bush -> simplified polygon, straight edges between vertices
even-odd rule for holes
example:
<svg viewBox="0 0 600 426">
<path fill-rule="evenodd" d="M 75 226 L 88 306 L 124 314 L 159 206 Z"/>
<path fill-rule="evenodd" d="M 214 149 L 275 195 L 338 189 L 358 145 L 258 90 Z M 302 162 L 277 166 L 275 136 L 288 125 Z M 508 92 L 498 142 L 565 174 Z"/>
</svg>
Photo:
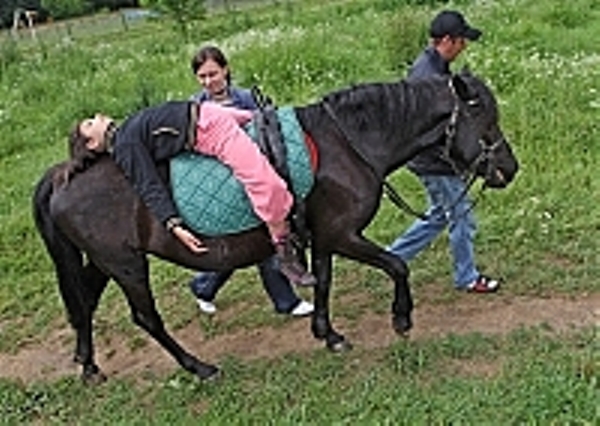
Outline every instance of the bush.
<svg viewBox="0 0 600 426">
<path fill-rule="evenodd" d="M 408 67 L 414 60 L 427 43 L 428 25 L 431 18 L 430 14 L 422 9 L 403 7 L 402 6 L 392 20 L 388 37 L 386 42 L 390 63 L 390 69 L 400 75 L 404 75 Z"/>
<path fill-rule="evenodd" d="M 48 10 L 53 19 L 57 20 L 72 17 L 80 16 L 91 12 L 92 8 L 89 2 L 82 0 L 44 0 L 44 5 Z"/>
<path fill-rule="evenodd" d="M 54 20 L 59 20 L 67 18 L 82 16 L 91 13 L 106 9 L 113 11 L 118 9 L 128 7 L 139 7 L 139 0 L 43 0 L 43 6 L 50 14 Z"/>
<path fill-rule="evenodd" d="M 187 39 L 191 31 L 192 26 L 194 22 L 204 19 L 206 15 L 205 0 L 143 0 L 142 5 L 160 12 L 171 19 L 174 22 L 176 30 Z"/>
</svg>

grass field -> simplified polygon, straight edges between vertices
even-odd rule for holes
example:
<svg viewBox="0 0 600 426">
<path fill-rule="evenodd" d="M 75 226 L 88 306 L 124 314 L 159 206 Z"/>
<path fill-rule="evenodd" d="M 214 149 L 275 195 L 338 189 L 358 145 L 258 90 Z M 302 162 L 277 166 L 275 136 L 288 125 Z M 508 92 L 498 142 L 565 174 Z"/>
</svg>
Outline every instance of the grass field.
<svg viewBox="0 0 600 426">
<path fill-rule="evenodd" d="M 188 68 L 189 59 L 198 46 L 209 41 L 219 44 L 229 56 L 237 85 L 257 84 L 280 104 L 305 104 L 333 90 L 359 82 L 396 80 L 405 74 L 406 65 L 423 48 L 427 23 L 441 3 L 392 0 L 366 0 L 275 2 L 242 13 L 232 9 L 198 24 L 194 39 L 184 39 L 167 23 L 151 21 L 123 31 L 67 41 L 53 38 L 26 45 L 0 43 L 0 164 L 2 171 L 0 208 L 0 354 L 17 356 L 24 349 L 51 341 L 70 349 L 72 338 L 54 335 L 66 325 L 53 271 L 31 219 L 30 197 L 35 183 L 48 166 L 67 157 L 66 134 L 76 119 L 99 110 L 121 118 L 137 108 L 169 99 L 185 99 L 198 88 Z M 252 424 L 598 424 L 600 420 L 600 344 L 595 326 L 557 331 L 545 324 L 493 334 L 467 332 L 408 342 L 399 341 L 373 349 L 359 347 L 344 356 L 333 356 L 322 349 L 254 359 L 228 355 L 218 359 L 226 375 L 219 383 L 200 384 L 176 367 L 117 377 L 97 388 L 85 388 L 74 375 L 50 380 L 19 381 L 0 371 L 0 424 L 12 424 Z M 477 207 L 480 231 L 477 242 L 478 261 L 486 272 L 503 278 L 506 285 L 494 304 L 510 304 L 514 297 L 581 299 L 598 296 L 600 272 L 600 179 L 596 178 L 600 154 L 599 110 L 600 106 L 600 4 L 595 0 L 560 1 L 504 0 L 489 2 L 454 2 L 485 33 L 481 42 L 473 43 L 455 67 L 466 65 L 489 82 L 500 101 L 502 125 L 522 165 L 521 172 L 512 187 L 499 193 L 485 192 Z M 168 327 L 176 331 L 192 327 L 200 335 L 214 340 L 236 333 L 252 334 L 269 327 L 298 331 L 289 321 L 274 316 L 252 269 L 240 271 L 217 299 L 224 315 L 213 320 L 199 316 L 186 284 L 191 272 L 157 261 L 152 263 L 153 289 Z M 391 297 L 391 283 L 381 274 L 343 260 L 336 260 L 333 299 L 333 323 L 357 324 L 370 313 L 386 313 Z M 451 288 L 447 242 L 443 238 L 411 264 L 411 279 L 418 310 L 433 306 L 452 307 L 465 303 Z M 124 301 L 116 286 L 109 286 L 95 320 L 100 344 L 114 348 L 118 339 L 133 352 L 157 351 L 130 322 Z M 385 199 L 368 235 L 386 245 L 412 221 Z M 408 172 L 401 170 L 392 176 L 395 184 L 414 207 L 423 207 L 422 188 Z"/>
</svg>

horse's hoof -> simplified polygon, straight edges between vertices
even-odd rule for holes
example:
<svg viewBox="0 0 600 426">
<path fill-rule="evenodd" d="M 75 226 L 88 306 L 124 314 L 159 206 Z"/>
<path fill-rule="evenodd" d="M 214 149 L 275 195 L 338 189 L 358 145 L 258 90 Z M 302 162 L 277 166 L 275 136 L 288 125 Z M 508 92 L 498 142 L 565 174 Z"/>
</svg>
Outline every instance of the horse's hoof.
<svg viewBox="0 0 600 426">
<path fill-rule="evenodd" d="M 98 371 L 98 372 L 90 374 L 85 374 L 87 373 L 82 374 L 81 378 L 83 383 L 88 386 L 96 386 L 106 382 L 107 378 L 105 374 L 100 371 Z"/>
<path fill-rule="evenodd" d="M 214 366 L 208 366 L 204 368 L 203 369 L 203 370 L 197 374 L 200 379 L 204 382 L 214 382 L 219 380 L 222 376 L 221 370 L 218 367 Z"/>
<path fill-rule="evenodd" d="M 347 341 L 344 339 L 340 339 L 333 342 L 328 342 L 327 346 L 329 350 L 330 350 L 335 353 L 344 353 L 349 351 L 352 350 L 352 344 Z"/>
<path fill-rule="evenodd" d="M 392 326 L 396 333 L 400 336 L 405 338 L 409 338 L 409 332 L 412 327 L 412 324 L 409 318 L 405 317 L 394 317 L 392 321 Z"/>
<path fill-rule="evenodd" d="M 401 331 L 403 332 L 396 331 L 396 334 L 401 338 L 408 340 L 410 337 L 410 331 Z"/>
</svg>

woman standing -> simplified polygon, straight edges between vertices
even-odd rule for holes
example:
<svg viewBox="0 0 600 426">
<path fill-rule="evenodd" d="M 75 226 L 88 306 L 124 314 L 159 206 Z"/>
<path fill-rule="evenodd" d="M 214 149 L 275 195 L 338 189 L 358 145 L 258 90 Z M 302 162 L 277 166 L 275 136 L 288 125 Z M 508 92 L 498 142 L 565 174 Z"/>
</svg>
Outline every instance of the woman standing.
<svg viewBox="0 0 600 426">
<path fill-rule="evenodd" d="M 190 98 L 197 103 L 214 102 L 226 106 L 230 106 L 246 110 L 255 110 L 257 106 L 250 91 L 233 85 L 230 68 L 226 57 L 220 49 L 214 46 L 204 46 L 193 57 L 191 61 L 191 69 L 202 89 Z M 276 257 L 274 256 L 257 265 L 266 292 L 272 301 L 276 312 L 298 316 L 304 316 L 313 312 L 314 306 L 310 303 L 299 298 L 295 293 L 288 280 L 279 270 Z M 213 302 L 218 292 L 232 275 L 234 270 L 222 272 L 199 272 L 190 283 L 190 287 L 197 300 L 200 310 L 209 314 L 215 313 L 217 308 Z"/>
</svg>

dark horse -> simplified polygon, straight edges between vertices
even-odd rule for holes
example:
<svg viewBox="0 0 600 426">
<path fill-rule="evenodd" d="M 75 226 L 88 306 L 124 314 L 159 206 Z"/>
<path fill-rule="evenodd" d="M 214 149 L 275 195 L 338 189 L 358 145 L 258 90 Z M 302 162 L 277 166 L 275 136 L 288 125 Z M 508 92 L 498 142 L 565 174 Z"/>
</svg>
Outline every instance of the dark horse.
<svg viewBox="0 0 600 426">
<path fill-rule="evenodd" d="M 459 171 L 482 177 L 488 187 L 503 188 L 512 180 L 519 166 L 499 127 L 496 101 L 488 87 L 478 78 L 464 72 L 453 76 L 410 83 L 405 82 L 364 84 L 329 94 L 319 102 L 295 109 L 302 127 L 313 139 L 320 156 L 314 187 L 306 200 L 306 222 L 310 235 L 311 267 L 318 280 L 315 290 L 315 310 L 311 322 L 313 336 L 325 341 L 328 348 L 337 351 L 350 347 L 343 335 L 334 330 L 329 317 L 329 305 L 333 253 L 385 270 L 393 281 L 392 324 L 397 333 L 406 333 L 411 327 L 412 301 L 408 283 L 408 269 L 405 263 L 361 235 L 376 213 L 381 199 L 384 178 L 420 151 L 437 143 L 444 144 L 447 158 Z M 134 322 L 143 328 L 171 354 L 183 368 L 204 380 L 218 373 L 218 368 L 199 360 L 180 346 L 166 330 L 155 305 L 149 282 L 148 253 L 196 270 L 224 270 L 253 264 L 270 255 L 272 250 L 265 228 L 260 228 L 234 235 L 203 239 L 209 250 L 208 254 L 194 255 L 175 239 L 147 210 L 113 161 L 105 155 L 73 174 L 66 184 L 62 178 L 73 162 L 65 162 L 49 169 L 38 184 L 33 199 L 36 224 L 55 265 L 61 295 L 76 335 L 75 360 L 83 365 L 83 379 L 93 381 L 105 378 L 94 360 L 92 317 L 110 277 L 116 281 L 126 295 Z"/>
</svg>

